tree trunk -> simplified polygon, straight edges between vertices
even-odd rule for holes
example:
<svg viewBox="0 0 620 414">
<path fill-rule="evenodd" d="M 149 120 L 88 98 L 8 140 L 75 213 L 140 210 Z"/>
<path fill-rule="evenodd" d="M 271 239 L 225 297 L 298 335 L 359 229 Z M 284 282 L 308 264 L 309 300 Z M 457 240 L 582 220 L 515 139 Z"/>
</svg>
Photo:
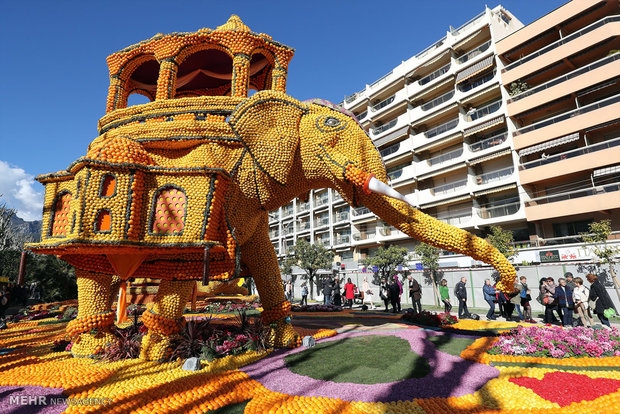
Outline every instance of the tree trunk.
<svg viewBox="0 0 620 414">
<path fill-rule="evenodd" d="M 310 300 L 314 300 L 314 275 L 315 274 L 311 273 L 308 275 L 308 279 L 310 284 Z"/>
<path fill-rule="evenodd" d="M 619 300 L 620 300 L 620 289 L 619 287 L 620 285 L 616 276 L 615 272 L 613 268 L 613 261 L 609 261 L 609 266 L 610 272 L 614 286 L 615 289 Z"/>
<path fill-rule="evenodd" d="M 432 282 L 436 306 L 440 306 L 441 305 L 440 300 L 440 295 L 437 286 L 435 276 L 435 271 L 431 269 L 430 272 L 431 280 Z"/>
</svg>

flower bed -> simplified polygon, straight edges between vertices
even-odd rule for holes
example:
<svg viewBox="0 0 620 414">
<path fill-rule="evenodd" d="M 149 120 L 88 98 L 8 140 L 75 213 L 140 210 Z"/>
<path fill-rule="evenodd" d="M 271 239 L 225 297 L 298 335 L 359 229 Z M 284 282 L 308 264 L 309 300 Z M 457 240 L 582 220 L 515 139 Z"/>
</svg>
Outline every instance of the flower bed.
<svg viewBox="0 0 620 414">
<path fill-rule="evenodd" d="M 457 323 L 457 319 L 455 316 L 448 313 L 439 313 L 431 312 L 424 310 L 419 313 L 415 313 L 411 310 L 407 310 L 407 312 L 402 315 L 401 319 L 410 322 L 422 325 L 428 326 L 432 326 L 437 327 L 445 325 L 451 325 Z"/>
<path fill-rule="evenodd" d="M 492 355 L 505 355 L 562 358 L 603 357 L 620 356 L 620 334 L 617 328 L 607 329 L 596 329 L 581 327 L 570 329 L 563 329 L 559 327 L 536 326 L 528 327 L 520 326 L 506 333 L 502 333 L 499 338 L 487 352 Z"/>
<path fill-rule="evenodd" d="M 343 310 L 343 307 L 339 306 L 331 305 L 323 305 L 319 304 L 317 305 L 305 305 L 301 306 L 297 305 L 292 305 L 291 310 L 294 312 L 339 312 Z"/>
<path fill-rule="evenodd" d="M 188 313 L 233 313 L 243 311 L 249 311 L 258 310 L 262 306 L 260 302 L 249 302 L 234 303 L 229 301 L 227 302 L 218 302 L 210 303 L 200 308 L 193 312 L 191 311 L 185 312 Z"/>
</svg>

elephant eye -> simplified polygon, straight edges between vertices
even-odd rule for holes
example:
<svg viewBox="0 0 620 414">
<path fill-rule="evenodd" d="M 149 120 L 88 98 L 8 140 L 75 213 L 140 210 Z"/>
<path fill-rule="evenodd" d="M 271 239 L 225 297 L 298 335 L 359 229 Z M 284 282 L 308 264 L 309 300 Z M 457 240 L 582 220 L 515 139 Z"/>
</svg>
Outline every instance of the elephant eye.
<svg viewBox="0 0 620 414">
<path fill-rule="evenodd" d="M 331 127 L 336 127 L 340 125 L 340 120 L 336 119 L 338 118 L 331 117 L 327 117 L 324 121 L 324 125 Z"/>
</svg>

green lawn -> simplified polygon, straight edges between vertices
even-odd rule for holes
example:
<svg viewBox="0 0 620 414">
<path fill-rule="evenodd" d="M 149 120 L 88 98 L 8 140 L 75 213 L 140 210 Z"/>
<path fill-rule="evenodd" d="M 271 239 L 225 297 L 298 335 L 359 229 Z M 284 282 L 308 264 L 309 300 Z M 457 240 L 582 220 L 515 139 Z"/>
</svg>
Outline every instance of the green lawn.
<svg viewBox="0 0 620 414">
<path fill-rule="evenodd" d="M 436 335 L 427 339 L 434 344 L 437 350 L 456 356 L 460 356 L 461 352 L 474 342 L 476 338 L 466 338 L 454 337 L 450 335 Z"/>
<path fill-rule="evenodd" d="M 295 373 L 317 379 L 338 382 L 350 382 L 364 384 L 373 384 L 404 380 L 410 378 L 418 378 L 426 376 L 431 370 L 427 360 L 411 350 L 410 344 L 404 339 L 393 336 L 379 335 L 371 335 L 324 342 L 312 348 L 286 356 L 285 361 L 290 370 Z"/>
</svg>

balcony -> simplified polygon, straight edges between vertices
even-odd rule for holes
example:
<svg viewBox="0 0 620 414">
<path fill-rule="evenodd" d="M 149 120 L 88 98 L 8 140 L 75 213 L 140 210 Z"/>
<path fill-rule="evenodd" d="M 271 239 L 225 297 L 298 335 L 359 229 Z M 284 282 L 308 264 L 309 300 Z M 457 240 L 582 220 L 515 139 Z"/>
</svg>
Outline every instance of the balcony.
<svg viewBox="0 0 620 414">
<path fill-rule="evenodd" d="M 309 211 L 310 209 L 310 203 L 308 202 L 298 202 L 297 205 L 297 212 L 298 214 L 302 214 Z"/>
<path fill-rule="evenodd" d="M 364 233 L 354 233 L 352 237 L 353 237 L 353 240 L 358 242 L 361 241 L 371 241 L 375 239 L 377 234 L 374 232 L 366 232 Z M 357 243 L 360 244 L 364 244 L 362 243 Z"/>
<path fill-rule="evenodd" d="M 496 101 L 489 103 L 473 111 L 468 112 L 467 115 L 469 119 L 469 122 L 472 122 L 486 116 L 498 111 L 502 107 L 502 103 L 501 99 Z"/>
<path fill-rule="evenodd" d="M 392 75 L 393 71 L 391 71 L 389 72 L 369 85 L 370 88 L 372 88 L 382 83 L 391 75 Z"/>
<path fill-rule="evenodd" d="M 451 90 L 446 93 L 424 104 L 420 107 L 422 111 L 428 111 L 442 104 L 451 100 L 454 96 L 455 92 L 454 90 Z"/>
<path fill-rule="evenodd" d="M 329 225 L 329 216 L 323 216 L 323 217 L 315 219 L 314 223 L 314 227 L 317 228 L 327 226 Z"/>
<path fill-rule="evenodd" d="M 458 158 L 463 155 L 463 147 L 456 149 L 448 152 L 431 158 L 427 161 L 430 166 L 437 166 Z"/>
<path fill-rule="evenodd" d="M 350 217 L 349 211 L 342 211 L 344 212 L 339 212 L 334 215 L 334 224 L 338 223 L 345 222 L 349 221 Z"/>
<path fill-rule="evenodd" d="M 441 77 L 450 71 L 451 63 L 449 63 L 447 64 L 428 75 L 422 78 L 417 82 L 419 86 L 423 86 Z"/>
<path fill-rule="evenodd" d="M 458 35 L 463 33 L 475 25 L 483 20 L 486 14 L 486 11 L 482 12 L 459 27 L 455 29 L 456 28 L 451 28 L 450 32 L 452 36 L 458 36 Z"/>
<path fill-rule="evenodd" d="M 390 179 L 393 186 L 397 185 L 401 183 L 408 182 L 409 180 L 413 181 L 416 175 L 414 166 L 410 164 L 406 166 L 390 171 L 388 169 L 388 176 Z"/>
<path fill-rule="evenodd" d="M 459 227 L 460 226 L 464 226 L 471 222 L 473 217 L 471 213 L 457 216 L 437 216 L 436 218 L 439 220 L 451 225 Z"/>
<path fill-rule="evenodd" d="M 378 127 L 372 129 L 372 133 L 374 137 L 394 127 L 397 123 L 399 118 L 395 118 L 387 123 Z"/>
<path fill-rule="evenodd" d="M 457 85 L 458 91 L 464 94 L 469 92 L 493 80 L 496 75 L 496 71 L 489 71 L 489 72 L 473 79 L 469 82 L 465 81 L 462 82 Z"/>
<path fill-rule="evenodd" d="M 310 223 L 307 219 L 306 221 L 302 221 L 297 223 L 297 230 L 298 232 L 302 232 L 310 230 Z"/>
<path fill-rule="evenodd" d="M 291 205 L 287 205 L 282 208 L 282 218 L 285 218 L 293 215 L 293 206 Z"/>
<path fill-rule="evenodd" d="M 332 190 L 332 202 L 335 204 L 345 203 L 346 201 L 342 196 L 341 194 L 334 190 Z"/>
<path fill-rule="evenodd" d="M 435 50 L 443 46 L 447 38 L 444 36 L 443 38 L 431 45 L 426 48 L 414 56 L 418 59 L 422 59 L 428 55 Z"/>
<path fill-rule="evenodd" d="M 452 130 L 456 128 L 459 122 L 458 117 L 447 122 L 430 129 L 424 133 L 425 137 L 430 139 Z"/>
<path fill-rule="evenodd" d="M 345 96 L 345 100 L 344 98 L 345 103 L 350 104 L 352 103 L 363 96 L 365 91 L 366 91 L 366 88 L 362 90 L 355 93 L 351 95 Z"/>
<path fill-rule="evenodd" d="M 509 178 L 513 175 L 514 171 L 514 167 L 509 167 L 498 170 L 478 175 L 475 178 L 475 183 L 478 185 L 483 185 L 504 180 Z"/>
<path fill-rule="evenodd" d="M 323 193 L 320 197 L 314 197 L 314 208 L 318 208 L 321 207 L 326 206 L 329 204 L 329 200 L 328 195 L 327 193 Z"/>
<path fill-rule="evenodd" d="M 464 179 L 450 183 L 437 186 L 431 189 L 431 193 L 435 196 L 439 196 L 444 195 L 455 193 L 467 186 L 467 179 Z"/>
<path fill-rule="evenodd" d="M 277 229 L 273 230 L 270 230 L 269 232 L 269 236 L 271 239 L 279 237 L 279 230 Z"/>
<path fill-rule="evenodd" d="M 476 152 L 484 150 L 500 145 L 506 141 L 508 134 L 509 133 L 505 132 L 504 133 L 493 136 L 477 142 L 475 143 L 469 144 L 469 148 L 471 152 Z"/>
<path fill-rule="evenodd" d="M 381 157 L 386 161 L 394 158 L 400 155 L 411 152 L 413 147 L 411 139 L 405 139 L 380 150 Z"/>
<path fill-rule="evenodd" d="M 363 112 L 357 116 L 356 116 L 359 122 L 361 123 L 363 119 L 365 119 L 368 114 L 368 112 L 367 110 Z"/>
<path fill-rule="evenodd" d="M 275 211 L 269 212 L 269 220 L 270 222 L 279 220 L 279 211 L 277 210 Z"/>
<path fill-rule="evenodd" d="M 391 96 L 374 105 L 370 107 L 370 111 L 372 112 L 376 112 L 385 107 L 389 105 L 393 102 L 395 98 L 395 94 Z"/>
<path fill-rule="evenodd" d="M 519 202 L 518 202 L 504 204 L 483 206 L 476 208 L 477 215 L 482 219 L 490 219 L 507 216 L 515 214 L 519 211 L 521 203 Z"/>
<path fill-rule="evenodd" d="M 334 245 L 341 245 L 350 244 L 351 242 L 351 234 L 349 233 L 345 233 L 339 234 L 341 233 L 336 233 L 334 239 Z"/>
<path fill-rule="evenodd" d="M 328 248 L 330 243 L 330 238 L 328 233 L 327 236 L 328 237 L 319 237 L 315 236 L 314 244 L 319 245 Z"/>
<path fill-rule="evenodd" d="M 353 209 L 352 215 L 352 219 L 354 220 L 358 219 L 371 218 L 373 217 L 373 213 L 366 207 L 361 207 Z"/>
<path fill-rule="evenodd" d="M 456 59 L 458 64 L 463 64 L 478 56 L 482 54 L 488 50 L 491 44 L 491 40 L 490 40 L 470 51 L 464 55 Z"/>
</svg>

